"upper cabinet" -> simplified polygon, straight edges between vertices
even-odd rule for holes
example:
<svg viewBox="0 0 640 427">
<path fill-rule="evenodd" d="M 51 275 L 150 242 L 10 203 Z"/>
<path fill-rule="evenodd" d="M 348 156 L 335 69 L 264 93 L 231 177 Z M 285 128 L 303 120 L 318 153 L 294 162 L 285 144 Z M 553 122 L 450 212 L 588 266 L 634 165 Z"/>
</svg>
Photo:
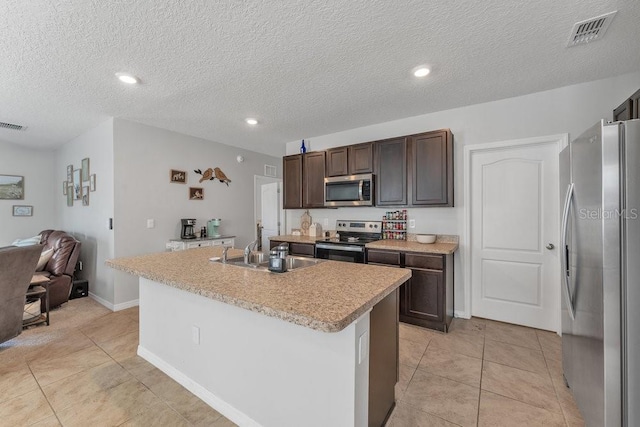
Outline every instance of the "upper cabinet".
<svg viewBox="0 0 640 427">
<path fill-rule="evenodd" d="M 349 175 L 372 173 L 373 169 L 373 143 L 365 143 L 356 145 L 333 148 L 326 150 L 326 176 L 329 177 Z"/>
<path fill-rule="evenodd" d="M 407 141 L 405 137 L 379 141 L 375 143 L 375 150 L 376 166 L 375 170 L 376 206 L 390 206 L 407 205 Z"/>
<path fill-rule="evenodd" d="M 324 189 L 325 167 L 325 151 L 310 152 L 303 155 L 303 208 L 324 208 Z"/>
<path fill-rule="evenodd" d="M 640 118 L 640 90 L 638 90 L 613 111 L 613 120 L 618 121 L 636 119 Z"/>
<path fill-rule="evenodd" d="M 376 142 L 376 206 L 411 206 L 416 207 L 439 206 L 448 207 L 453 206 L 453 134 L 447 129 L 404 137 L 386 140 Z"/>
<path fill-rule="evenodd" d="M 409 164 L 411 183 L 411 206 L 453 206 L 453 138 L 450 130 L 440 130 L 423 134 L 408 137 L 409 153 Z"/>
<path fill-rule="evenodd" d="M 303 163 L 302 154 L 298 154 L 294 155 L 286 156 L 283 159 L 283 209 L 299 209 L 303 207 L 303 199 L 302 194 L 303 182 Z"/>
</svg>

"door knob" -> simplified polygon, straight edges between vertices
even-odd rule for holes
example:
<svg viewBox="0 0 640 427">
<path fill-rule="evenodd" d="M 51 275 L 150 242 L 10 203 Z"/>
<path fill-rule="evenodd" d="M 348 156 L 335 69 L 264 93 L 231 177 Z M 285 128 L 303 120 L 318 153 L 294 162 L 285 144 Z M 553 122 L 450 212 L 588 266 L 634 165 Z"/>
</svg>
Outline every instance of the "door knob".
<svg viewBox="0 0 640 427">
<path fill-rule="evenodd" d="M 552 250 L 556 247 L 551 243 L 549 243 L 546 245 L 546 249 L 551 250 Z"/>
</svg>

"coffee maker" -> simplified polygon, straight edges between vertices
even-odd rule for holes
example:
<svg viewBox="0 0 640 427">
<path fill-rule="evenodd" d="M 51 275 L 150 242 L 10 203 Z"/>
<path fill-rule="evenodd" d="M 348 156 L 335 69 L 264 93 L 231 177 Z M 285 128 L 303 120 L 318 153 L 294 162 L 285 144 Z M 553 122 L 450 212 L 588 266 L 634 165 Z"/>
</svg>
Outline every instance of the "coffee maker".
<svg viewBox="0 0 640 427">
<path fill-rule="evenodd" d="M 182 223 L 181 232 L 181 239 L 192 239 L 196 238 L 195 232 L 194 231 L 194 227 L 196 223 L 196 219 L 181 219 L 181 225 Z"/>
</svg>

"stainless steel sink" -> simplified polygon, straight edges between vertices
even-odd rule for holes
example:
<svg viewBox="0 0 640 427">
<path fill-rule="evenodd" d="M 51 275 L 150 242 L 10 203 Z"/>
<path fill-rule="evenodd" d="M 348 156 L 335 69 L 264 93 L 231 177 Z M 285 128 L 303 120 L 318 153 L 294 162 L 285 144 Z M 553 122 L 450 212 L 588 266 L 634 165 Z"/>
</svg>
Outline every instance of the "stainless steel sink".
<svg viewBox="0 0 640 427">
<path fill-rule="evenodd" d="M 260 271 L 268 271 L 268 258 L 263 252 L 255 252 L 250 255 L 248 264 L 244 262 L 244 258 L 242 257 L 231 258 L 227 260 L 226 264 Z M 287 271 L 291 271 L 316 265 L 325 261 L 326 260 L 293 256 L 287 256 L 286 261 L 287 267 Z M 216 261 L 217 262 L 222 263 L 221 259 Z"/>
</svg>

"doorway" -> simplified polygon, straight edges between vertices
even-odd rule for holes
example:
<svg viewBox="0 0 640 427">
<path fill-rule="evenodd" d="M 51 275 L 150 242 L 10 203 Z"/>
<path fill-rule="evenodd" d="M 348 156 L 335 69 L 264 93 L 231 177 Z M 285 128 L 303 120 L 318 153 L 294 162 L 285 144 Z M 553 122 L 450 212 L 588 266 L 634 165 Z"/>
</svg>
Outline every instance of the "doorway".
<svg viewBox="0 0 640 427">
<path fill-rule="evenodd" d="M 471 307 L 470 315 L 547 330 L 560 331 L 559 204 L 559 153 L 568 143 L 568 134 L 465 146 L 465 214 L 467 245 L 465 256 L 465 307 Z"/>
<path fill-rule="evenodd" d="M 282 180 L 277 178 L 256 175 L 254 178 L 254 222 L 255 226 L 254 235 L 259 241 L 260 250 L 268 252 L 269 248 L 269 237 L 280 235 L 285 226 L 285 216 L 282 201 Z"/>
</svg>

